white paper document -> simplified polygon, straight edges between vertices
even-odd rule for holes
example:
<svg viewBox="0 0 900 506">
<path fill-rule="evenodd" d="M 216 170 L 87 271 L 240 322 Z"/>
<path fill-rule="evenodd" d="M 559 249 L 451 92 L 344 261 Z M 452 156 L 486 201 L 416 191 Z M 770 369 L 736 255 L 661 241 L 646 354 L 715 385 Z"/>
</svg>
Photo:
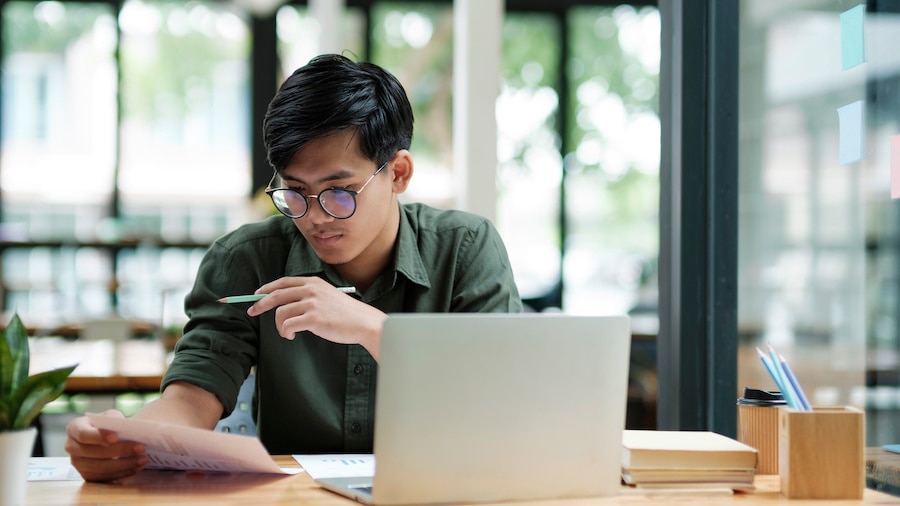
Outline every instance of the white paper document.
<svg viewBox="0 0 900 506">
<path fill-rule="evenodd" d="M 292 455 L 295 459 L 313 479 L 345 477 L 353 477 L 374 476 L 375 466 L 375 459 L 373 454 L 324 454 L 320 455 Z"/>
<path fill-rule="evenodd" d="M 88 413 L 88 418 L 95 427 L 117 432 L 120 439 L 139 442 L 145 445 L 149 462 L 146 468 L 151 469 L 200 470 L 207 471 L 288 474 L 295 474 L 303 471 L 296 469 L 283 469 L 277 466 L 261 443 L 256 437 L 239 435 L 135 419 Z"/>
<path fill-rule="evenodd" d="M 27 477 L 27 481 L 83 481 L 82 477 L 72 465 L 69 457 L 31 457 L 28 462 Z"/>
</svg>

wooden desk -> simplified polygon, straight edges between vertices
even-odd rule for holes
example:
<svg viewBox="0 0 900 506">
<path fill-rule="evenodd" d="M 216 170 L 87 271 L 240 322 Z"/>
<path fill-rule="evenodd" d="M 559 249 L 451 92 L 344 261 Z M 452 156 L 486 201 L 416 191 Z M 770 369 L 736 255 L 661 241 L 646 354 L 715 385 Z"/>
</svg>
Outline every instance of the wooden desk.
<svg viewBox="0 0 900 506">
<path fill-rule="evenodd" d="M 889 452 L 879 447 L 873 447 L 865 449 L 866 469 L 866 476 L 867 486 L 893 494 L 900 494 L 900 454 Z"/>
<path fill-rule="evenodd" d="M 213 504 L 222 505 L 247 504 L 339 506 L 358 504 L 353 501 L 319 488 L 307 474 L 287 476 L 233 475 L 205 475 L 180 472 L 146 471 L 137 476 L 116 484 L 101 484 L 76 481 L 37 481 L 27 483 L 26 503 L 35 506 L 56 506 L 61 504 L 82 505 L 107 505 L 164 504 L 168 506 Z M 661 503 L 685 503 L 693 505 L 717 505 L 733 503 L 747 505 L 784 503 L 789 500 L 779 495 L 778 476 L 758 476 L 757 481 L 758 490 L 752 494 L 737 494 L 733 496 L 642 496 L 627 494 L 606 498 L 535 501 L 520 504 L 531 506 L 567 505 L 574 506 L 601 505 L 648 505 Z M 900 499 L 871 489 L 866 489 L 863 501 L 826 501 L 828 505 L 900 504 Z M 290 456 L 278 456 L 274 458 L 281 467 L 293 467 L 298 466 Z M 509 506 L 514 503 L 504 503 L 498 506 Z"/>
</svg>

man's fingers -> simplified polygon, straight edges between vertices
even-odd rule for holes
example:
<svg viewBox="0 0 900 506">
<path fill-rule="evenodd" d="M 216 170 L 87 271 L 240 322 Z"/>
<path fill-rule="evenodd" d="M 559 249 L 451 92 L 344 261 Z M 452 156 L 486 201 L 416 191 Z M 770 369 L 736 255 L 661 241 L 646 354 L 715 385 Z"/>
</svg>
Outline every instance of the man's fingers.
<svg viewBox="0 0 900 506">
<path fill-rule="evenodd" d="M 145 449 L 143 444 L 131 442 L 124 442 L 108 444 L 87 444 L 68 438 L 63 448 L 68 454 L 73 456 L 73 461 L 76 457 L 80 458 L 97 459 L 116 459 L 129 458 L 144 454 Z"/>
<path fill-rule="evenodd" d="M 82 417 L 70 423 L 66 428 L 67 440 L 79 443 L 85 445 L 107 445 L 116 443 L 119 439 L 115 432 L 98 429 L 90 424 L 86 417 Z"/>
<path fill-rule="evenodd" d="M 111 481 L 128 477 L 142 470 L 148 461 L 146 455 L 133 455 L 130 457 L 126 457 L 114 459 L 97 459 L 80 457 L 71 459 L 74 466 L 86 481 Z"/>
</svg>

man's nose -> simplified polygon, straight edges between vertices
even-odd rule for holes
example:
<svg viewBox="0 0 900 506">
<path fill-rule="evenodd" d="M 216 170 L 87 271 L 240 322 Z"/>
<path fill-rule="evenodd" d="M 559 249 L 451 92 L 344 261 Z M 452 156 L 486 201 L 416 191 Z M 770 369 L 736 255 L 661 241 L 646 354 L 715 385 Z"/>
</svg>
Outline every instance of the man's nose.
<svg viewBox="0 0 900 506">
<path fill-rule="evenodd" d="M 321 205 L 318 198 L 310 198 L 309 203 L 310 207 L 305 217 L 309 218 L 310 221 L 315 224 L 325 223 L 333 221 L 335 218 L 326 212 Z"/>
</svg>

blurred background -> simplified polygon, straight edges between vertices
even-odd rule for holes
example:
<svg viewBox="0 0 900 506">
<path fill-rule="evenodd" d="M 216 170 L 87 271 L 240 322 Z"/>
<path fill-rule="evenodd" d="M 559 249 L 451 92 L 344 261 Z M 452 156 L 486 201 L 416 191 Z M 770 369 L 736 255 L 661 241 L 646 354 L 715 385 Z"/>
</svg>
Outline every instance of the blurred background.
<svg viewBox="0 0 900 506">
<path fill-rule="evenodd" d="M 453 120 L 453 4 L 449 1 L 347 1 L 336 23 L 323 27 L 308 2 L 99 0 L 93 1 L 3 1 L 2 6 L 2 82 L 0 138 L 0 296 L 5 314 L 18 313 L 37 335 L 57 335 L 60 329 L 113 318 L 150 324 L 145 338 L 177 333 L 185 318 L 181 304 L 207 246 L 220 234 L 274 212 L 262 190 L 268 178 L 254 173 L 266 157 L 254 144 L 260 125 L 253 120 L 286 76 L 318 53 L 325 29 L 349 57 L 381 64 L 405 85 L 416 115 L 413 151 L 417 172 L 403 200 L 424 202 L 440 208 L 454 207 Z M 501 86 L 496 104 L 497 124 L 496 225 L 507 244 L 518 286 L 531 310 L 599 314 L 642 311 L 648 337 L 631 417 L 643 424 L 653 424 L 655 378 L 652 365 L 658 240 L 659 150 L 658 86 L 660 43 L 660 14 L 652 2 L 550 2 L 507 2 L 502 31 Z M 140 405 L 147 396 L 116 395 L 113 402 L 128 413 Z M 84 412 L 93 400 L 76 393 L 59 411 Z M 259 69 L 272 70 L 271 87 L 259 86 Z"/>
<path fill-rule="evenodd" d="M 317 1 L 232 1 L 96 0 L 92 1 L 3 1 L 0 8 L 0 120 L 0 298 L 6 315 L 16 312 L 39 333 L 110 316 L 146 323 L 154 337 L 184 324 L 182 301 L 207 246 L 222 233 L 274 211 L 261 191 L 268 178 L 258 142 L 259 114 L 285 77 L 318 53 L 324 35 L 332 36 L 351 58 L 376 62 L 396 74 L 408 91 L 417 119 L 413 146 L 417 172 L 404 200 L 454 207 L 453 118 L 453 3 L 449 0 L 344 0 L 338 20 L 323 28 L 313 8 Z M 898 2 L 868 2 L 860 29 L 866 57 L 859 66 L 841 68 L 841 14 L 860 4 L 845 0 L 739 0 L 739 208 L 737 280 L 738 386 L 774 389 L 754 350 L 770 342 L 787 357 L 816 405 L 855 405 L 866 409 L 869 445 L 900 442 L 900 379 L 897 356 L 900 345 L 899 209 L 891 196 L 892 141 L 900 129 L 900 71 Z M 631 313 L 634 329 L 630 425 L 651 427 L 655 425 L 660 181 L 659 84 L 662 22 L 656 1 L 507 0 L 502 25 L 501 83 L 497 100 L 496 224 L 508 247 L 519 289 L 532 310 L 586 314 Z M 837 152 L 849 125 L 840 125 L 837 109 L 859 101 L 863 115 L 856 128 L 863 156 L 842 163 Z"/>
<path fill-rule="evenodd" d="M 222 233 L 271 211 L 271 205 L 251 180 L 251 138 L 258 125 L 251 124 L 252 3 L 127 0 L 123 2 L 3 2 L 2 163 L 3 306 L 31 322 L 109 314 L 153 320 L 179 318 L 177 307 L 207 244 Z M 498 100 L 497 225 L 507 243 L 520 291 L 537 311 L 550 307 L 581 313 L 622 312 L 652 297 L 657 238 L 659 143 L 657 92 L 659 61 L 659 14 L 654 6 L 616 5 L 572 5 L 562 11 L 549 2 L 542 8 L 510 10 L 503 23 L 502 87 Z M 405 200 L 452 207 L 452 99 L 453 15 L 451 2 L 351 2 L 342 15 L 341 45 L 350 56 L 373 61 L 395 73 L 407 89 L 417 115 L 413 149 L 418 171 Z M 318 53 L 319 25 L 300 2 L 274 9 L 279 82 Z M 275 90 L 261 90 L 269 99 Z"/>
</svg>

